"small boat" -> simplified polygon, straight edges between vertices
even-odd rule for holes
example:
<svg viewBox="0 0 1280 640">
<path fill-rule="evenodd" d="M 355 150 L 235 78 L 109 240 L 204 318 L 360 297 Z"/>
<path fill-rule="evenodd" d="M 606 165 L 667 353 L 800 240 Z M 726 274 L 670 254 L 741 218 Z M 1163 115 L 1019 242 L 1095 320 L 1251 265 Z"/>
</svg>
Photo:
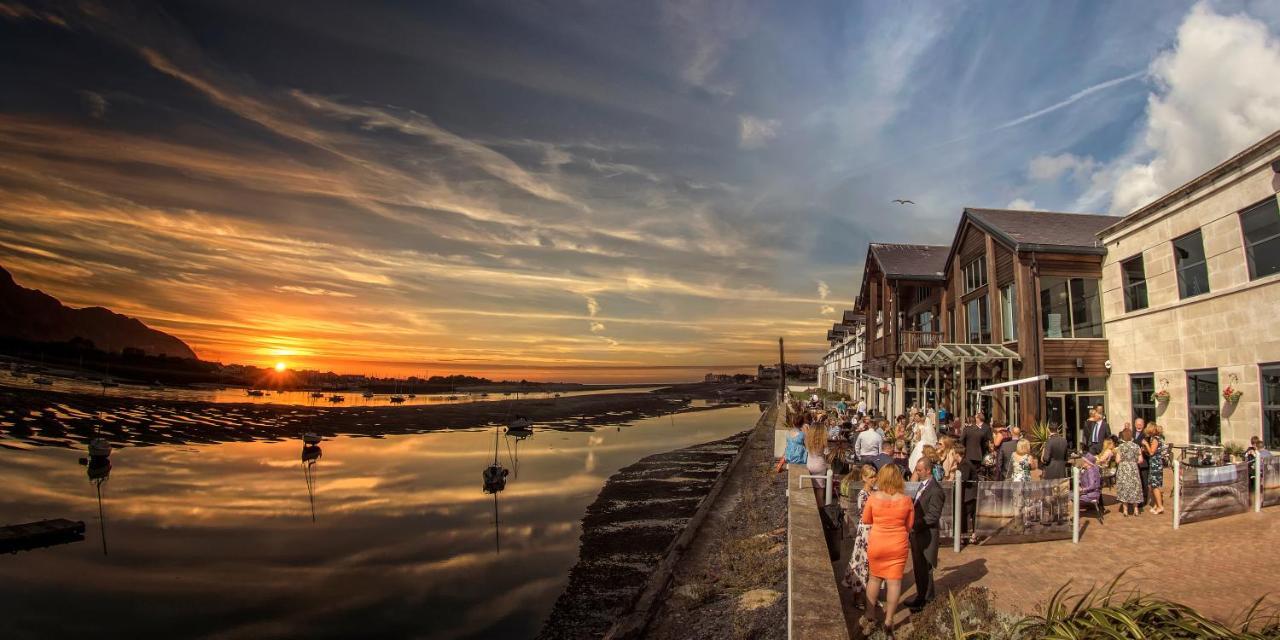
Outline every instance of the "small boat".
<svg viewBox="0 0 1280 640">
<path fill-rule="evenodd" d="M 254 389 L 250 389 L 246 391 L 246 395 L 253 397 L 261 397 L 265 396 L 264 391 Z"/>
<path fill-rule="evenodd" d="M 365 391 L 362 395 L 363 398 L 369 399 L 373 398 L 375 394 L 371 391 Z"/>
<path fill-rule="evenodd" d="M 340 394 L 334 394 L 329 397 L 329 402 L 334 403 L 339 403 L 344 401 L 345 397 Z"/>
<path fill-rule="evenodd" d="M 28 376 L 24 371 L 16 368 L 11 371 L 11 376 L 17 378 L 23 378 Z"/>
<path fill-rule="evenodd" d="M 120 385 L 111 378 L 107 377 L 101 380 L 101 386 L 105 388 L 113 387 L 117 387 Z"/>
<path fill-rule="evenodd" d="M 46 377 L 41 376 L 41 377 L 32 378 L 32 382 L 39 385 L 49 386 L 53 386 L 53 381 Z"/>
<path fill-rule="evenodd" d="M 482 473 L 483 482 L 483 486 L 485 493 L 496 493 L 505 489 L 507 475 L 509 471 L 496 462 L 487 467 Z"/>
<path fill-rule="evenodd" d="M 157 380 L 152 383 L 148 388 L 150 390 L 154 390 L 158 391 L 165 390 L 165 387 Z"/>
<path fill-rule="evenodd" d="M 490 395 L 486 392 L 482 392 L 478 395 L 482 398 L 486 398 Z"/>
<path fill-rule="evenodd" d="M 310 394 L 310 398 L 316 399 L 323 398 L 324 394 L 320 392 L 314 392 Z"/>
<path fill-rule="evenodd" d="M 533 427 L 533 423 L 524 417 L 518 417 L 507 427 L 506 435 L 517 438 L 522 440 L 529 437 L 534 434 Z"/>
<path fill-rule="evenodd" d="M 407 394 L 407 398 L 411 399 L 415 399 L 417 397 L 416 394 L 412 393 L 408 393 L 410 394 Z"/>
<path fill-rule="evenodd" d="M 109 443 L 106 439 L 98 437 L 90 440 L 88 444 L 88 451 L 91 457 L 100 458 L 109 456 L 111 452 L 111 447 Z"/>
<path fill-rule="evenodd" d="M 556 393 L 552 396 L 555 398 L 560 398 L 561 396 L 561 394 L 560 393 Z"/>
<path fill-rule="evenodd" d="M 448 395 L 446 399 L 451 401 L 460 399 L 457 395 Z"/>
<path fill-rule="evenodd" d="M 303 441 L 306 445 L 314 445 L 319 444 L 322 440 L 322 436 L 317 434 L 308 432 L 309 433 L 304 433 L 302 437 Z"/>
<path fill-rule="evenodd" d="M 394 395 L 389 398 L 390 403 L 397 404 L 402 403 L 406 400 L 402 395 Z"/>
</svg>

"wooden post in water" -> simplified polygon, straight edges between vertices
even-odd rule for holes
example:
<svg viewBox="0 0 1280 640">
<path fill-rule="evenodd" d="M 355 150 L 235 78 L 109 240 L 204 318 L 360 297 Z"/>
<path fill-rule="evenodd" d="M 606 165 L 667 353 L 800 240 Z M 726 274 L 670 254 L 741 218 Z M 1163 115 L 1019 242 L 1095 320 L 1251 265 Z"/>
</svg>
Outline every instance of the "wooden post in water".
<svg viewBox="0 0 1280 640">
<path fill-rule="evenodd" d="M 779 336 L 779 360 L 780 392 L 783 399 L 785 400 L 787 396 L 787 389 L 785 373 L 785 366 L 784 343 L 783 338 Z"/>
</svg>

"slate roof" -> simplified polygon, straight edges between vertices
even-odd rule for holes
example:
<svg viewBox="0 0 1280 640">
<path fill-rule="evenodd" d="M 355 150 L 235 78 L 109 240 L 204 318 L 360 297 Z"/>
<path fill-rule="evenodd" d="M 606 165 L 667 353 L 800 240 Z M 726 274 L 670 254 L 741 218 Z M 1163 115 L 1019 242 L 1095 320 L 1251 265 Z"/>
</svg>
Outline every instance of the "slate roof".
<svg viewBox="0 0 1280 640">
<path fill-rule="evenodd" d="M 901 244 L 871 243 L 870 248 L 871 253 L 887 277 L 892 278 L 905 278 L 921 280 L 945 280 L 944 271 L 950 246 Z"/>
<path fill-rule="evenodd" d="M 1098 232 L 1118 222 L 1121 217 L 1108 215 L 995 209 L 965 208 L 965 213 L 979 226 L 1018 251 L 1057 251 L 1105 254 L 1105 249 L 1097 239 Z"/>
</svg>

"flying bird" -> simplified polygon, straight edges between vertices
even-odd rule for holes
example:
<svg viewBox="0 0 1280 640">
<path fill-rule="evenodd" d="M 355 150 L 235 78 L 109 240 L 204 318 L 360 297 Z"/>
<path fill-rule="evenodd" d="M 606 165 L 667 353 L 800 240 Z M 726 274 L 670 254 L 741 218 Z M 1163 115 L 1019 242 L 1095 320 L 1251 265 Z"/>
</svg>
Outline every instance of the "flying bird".
<svg viewBox="0 0 1280 640">
<path fill-rule="evenodd" d="M 896 199 L 891 202 L 903 205 L 912 205 L 916 204 L 913 201 L 904 199 Z"/>
</svg>

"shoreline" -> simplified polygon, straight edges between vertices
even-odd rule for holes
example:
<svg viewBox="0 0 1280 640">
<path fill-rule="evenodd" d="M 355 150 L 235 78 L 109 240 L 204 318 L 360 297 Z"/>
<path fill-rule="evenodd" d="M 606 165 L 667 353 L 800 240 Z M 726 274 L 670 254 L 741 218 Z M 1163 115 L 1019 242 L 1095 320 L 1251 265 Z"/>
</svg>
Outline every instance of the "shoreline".
<svg viewBox="0 0 1280 640">
<path fill-rule="evenodd" d="M 306 407 L 287 405 L 144 399 L 38 390 L 0 386 L 0 442 L 8 438 L 36 445 L 72 447 L 99 436 L 108 439 L 114 448 L 166 444 L 215 444 L 220 442 L 295 438 L 309 431 L 329 438 L 341 435 L 374 437 L 459 429 L 475 429 L 507 424 L 518 415 L 530 419 L 537 428 L 564 431 L 588 431 L 598 426 L 613 425 L 647 417 L 734 406 L 768 399 L 768 389 L 742 389 L 737 385 L 676 385 L 649 393 L 619 393 L 525 400 L 499 400 L 471 403 L 393 407 Z M 692 399 L 717 399 L 719 404 L 702 407 L 692 406 Z"/>
</svg>

